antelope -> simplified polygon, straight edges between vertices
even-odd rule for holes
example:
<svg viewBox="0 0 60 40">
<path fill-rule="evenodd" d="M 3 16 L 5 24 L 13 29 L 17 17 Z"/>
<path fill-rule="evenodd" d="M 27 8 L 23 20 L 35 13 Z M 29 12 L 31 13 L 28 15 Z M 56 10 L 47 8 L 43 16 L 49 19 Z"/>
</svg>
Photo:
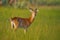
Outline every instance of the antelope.
<svg viewBox="0 0 60 40">
<path fill-rule="evenodd" d="M 18 17 L 10 18 L 11 26 L 11 28 L 15 30 L 20 27 L 20 28 L 24 28 L 24 33 L 26 33 L 27 29 L 31 24 L 34 20 L 37 13 L 37 7 L 34 11 L 32 8 L 29 8 L 31 13 L 31 16 L 28 18 L 24 18 Z"/>
</svg>

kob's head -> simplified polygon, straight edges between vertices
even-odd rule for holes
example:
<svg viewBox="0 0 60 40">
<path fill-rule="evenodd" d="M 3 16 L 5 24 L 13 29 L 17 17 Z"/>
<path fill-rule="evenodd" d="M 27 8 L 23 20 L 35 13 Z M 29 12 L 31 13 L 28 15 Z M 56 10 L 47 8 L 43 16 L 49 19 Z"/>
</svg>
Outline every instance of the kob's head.
<svg viewBox="0 0 60 40">
<path fill-rule="evenodd" d="M 31 13 L 34 13 L 36 15 L 38 11 L 38 9 L 36 7 L 35 9 L 29 8 Z"/>
</svg>

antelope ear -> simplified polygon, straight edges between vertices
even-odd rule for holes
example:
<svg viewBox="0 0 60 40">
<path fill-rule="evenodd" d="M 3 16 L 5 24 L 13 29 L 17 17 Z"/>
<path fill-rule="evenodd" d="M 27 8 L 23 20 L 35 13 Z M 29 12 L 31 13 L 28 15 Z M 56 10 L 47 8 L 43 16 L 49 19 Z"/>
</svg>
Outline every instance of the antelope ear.
<svg viewBox="0 0 60 40">
<path fill-rule="evenodd" d="M 28 9 L 30 10 L 28 11 L 33 12 L 33 9 L 31 8 Z"/>
<path fill-rule="evenodd" d="M 37 13 L 39 11 L 37 8 Z"/>
<path fill-rule="evenodd" d="M 36 8 L 35 10 L 38 12 L 39 10 Z"/>
</svg>

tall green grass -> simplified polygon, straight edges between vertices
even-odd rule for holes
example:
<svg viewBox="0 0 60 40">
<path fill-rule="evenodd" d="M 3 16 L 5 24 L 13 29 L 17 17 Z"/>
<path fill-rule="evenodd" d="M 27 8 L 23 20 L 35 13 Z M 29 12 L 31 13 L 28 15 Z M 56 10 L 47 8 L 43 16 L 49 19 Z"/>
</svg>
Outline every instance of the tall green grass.
<svg viewBox="0 0 60 40">
<path fill-rule="evenodd" d="M 0 40 L 60 40 L 59 36 L 60 38 L 60 8 L 56 7 L 58 8 L 40 8 L 39 11 L 36 16 L 34 21 L 30 26 L 28 29 L 27 33 L 25 35 L 22 28 L 19 28 L 15 31 L 10 28 L 11 26 L 10 27 L 10 22 L 9 18 L 17 16 L 25 18 L 27 17 L 28 18 L 31 14 L 28 9 L 17 9 L 9 7 L 10 8 L 6 7 L 0 7 Z"/>
</svg>

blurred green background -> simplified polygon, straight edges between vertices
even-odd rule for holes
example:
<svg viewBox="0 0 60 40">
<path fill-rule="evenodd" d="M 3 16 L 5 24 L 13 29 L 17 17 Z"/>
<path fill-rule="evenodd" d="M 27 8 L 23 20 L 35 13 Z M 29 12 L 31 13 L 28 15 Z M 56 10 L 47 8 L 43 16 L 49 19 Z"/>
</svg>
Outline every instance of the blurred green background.
<svg viewBox="0 0 60 40">
<path fill-rule="evenodd" d="M 1 5 L 1 0 L 0 2 L 0 40 L 60 40 L 60 0 L 21 0 L 15 1 L 18 3 L 16 4 L 15 5 L 13 1 L 12 6 L 9 4 L 8 0 L 4 1 L 6 0 L 2 0 L 3 1 Z M 15 31 L 11 29 L 10 20 L 8 20 L 12 17 L 16 17 L 29 18 L 31 14 L 29 11 L 30 10 L 26 8 L 29 8 L 29 5 L 31 8 L 33 4 L 34 7 L 37 7 L 39 11 L 38 12 L 33 23 L 32 23 L 28 29 L 26 34 L 24 34 L 23 28 L 19 28 Z M 28 4 L 27 5 L 27 3 L 28 3 Z"/>
<path fill-rule="evenodd" d="M 9 0 L 1 0 L 0 3 L 0 4 L 4 5 L 8 5 L 16 7 L 21 7 L 19 8 L 24 7 L 26 7 L 30 5 L 41 6 L 39 5 L 43 6 L 41 5 L 46 5 L 50 6 L 53 5 L 51 6 L 55 5 L 54 6 L 58 5 L 59 7 L 60 3 L 60 0 L 11 0 L 13 1 Z"/>
</svg>

